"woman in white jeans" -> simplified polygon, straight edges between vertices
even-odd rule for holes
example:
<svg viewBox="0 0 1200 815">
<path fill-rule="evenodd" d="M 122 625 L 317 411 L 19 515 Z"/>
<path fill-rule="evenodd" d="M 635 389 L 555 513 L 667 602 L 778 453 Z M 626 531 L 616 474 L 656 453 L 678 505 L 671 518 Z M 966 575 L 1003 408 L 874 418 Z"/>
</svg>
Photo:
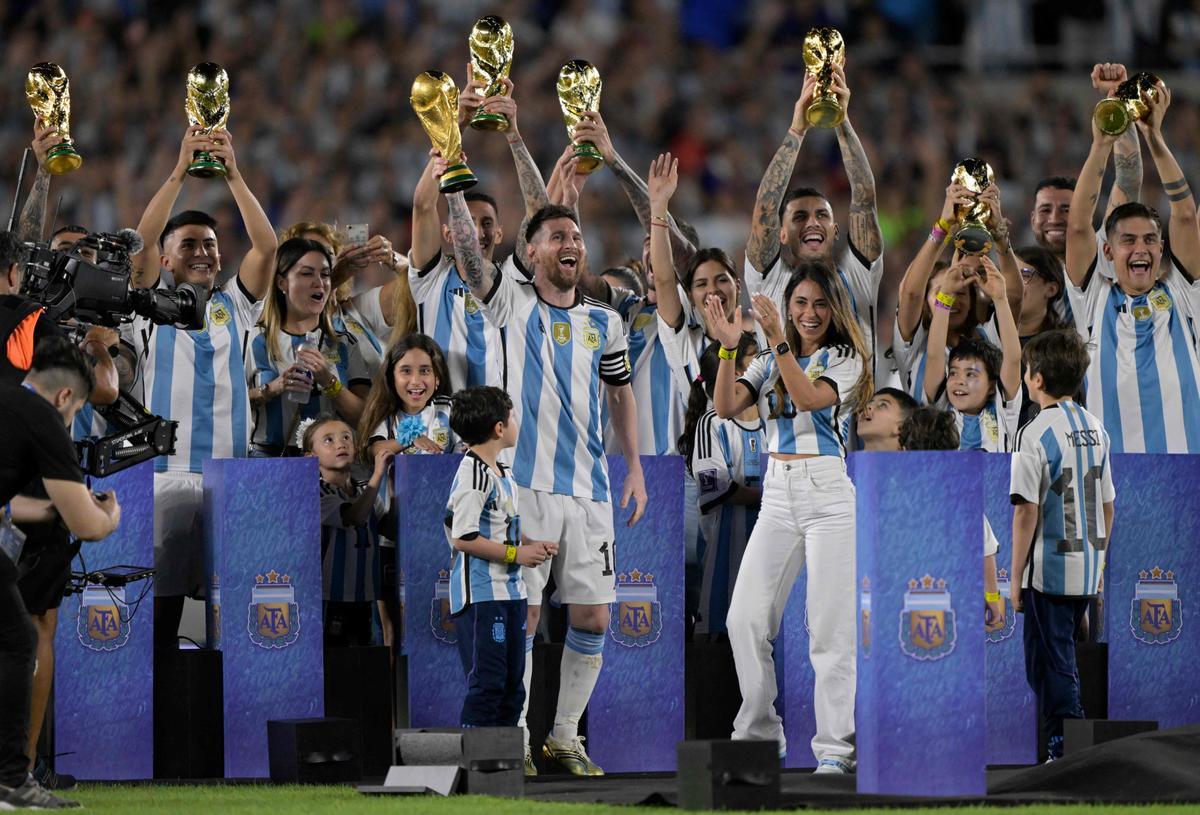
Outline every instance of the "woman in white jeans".
<svg viewBox="0 0 1200 815">
<path fill-rule="evenodd" d="M 732 418 L 756 402 L 766 422 L 768 459 L 761 510 L 738 573 L 727 621 L 743 702 L 734 724 L 733 739 L 777 740 L 782 755 L 786 749 L 782 720 L 773 708 L 777 692 L 772 651 L 788 596 L 801 568 L 808 567 L 809 652 L 815 675 L 814 705 L 817 730 L 812 745 L 820 773 L 852 773 L 855 763 L 853 740 L 856 669 L 855 585 L 855 491 L 845 472 L 845 428 L 856 405 L 865 405 L 873 391 L 866 344 L 840 284 L 825 265 L 806 262 L 795 271 L 785 290 L 786 324 L 773 300 L 756 294 L 752 310 L 767 339 L 767 345 L 741 378 L 736 378 L 736 348 L 743 329 L 740 312 L 731 321 L 716 304 L 706 304 L 707 325 L 723 346 L 713 402 L 718 416 Z"/>
</svg>

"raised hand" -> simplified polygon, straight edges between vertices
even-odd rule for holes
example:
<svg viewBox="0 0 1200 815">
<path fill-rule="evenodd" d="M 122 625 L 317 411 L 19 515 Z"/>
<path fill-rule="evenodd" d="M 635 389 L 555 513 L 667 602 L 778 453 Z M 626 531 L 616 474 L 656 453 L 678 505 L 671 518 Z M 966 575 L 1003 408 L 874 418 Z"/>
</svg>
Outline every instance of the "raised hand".
<svg viewBox="0 0 1200 815">
<path fill-rule="evenodd" d="M 1094 65 L 1091 75 L 1092 86 L 1100 91 L 1104 96 L 1109 97 L 1113 96 L 1117 87 L 1127 79 L 1127 72 L 1124 65 L 1117 63 L 1105 63 Z"/>
<path fill-rule="evenodd" d="M 192 125 L 187 128 L 182 139 L 176 167 L 177 172 L 182 173 L 190 165 L 194 158 L 194 153 L 202 151 L 211 151 L 214 145 L 210 135 L 204 132 L 202 127 L 198 125 Z"/>
<path fill-rule="evenodd" d="M 484 101 L 482 93 L 485 89 L 484 84 L 475 80 L 471 66 L 468 61 L 467 68 L 467 79 L 459 93 L 458 104 L 458 122 L 460 127 L 466 125 Z"/>
<path fill-rule="evenodd" d="M 956 221 L 955 206 L 970 207 L 974 202 L 973 194 L 964 186 L 957 183 L 951 183 L 946 189 L 946 195 L 940 218 L 953 225 Z"/>
<path fill-rule="evenodd" d="M 714 295 L 706 298 L 704 305 L 705 323 L 710 334 L 721 343 L 723 347 L 732 349 L 737 347 L 743 333 L 743 319 L 740 307 L 734 309 L 732 319 L 726 316 L 724 306 L 719 297 Z"/>
<path fill-rule="evenodd" d="M 226 181 L 233 181 L 240 177 L 236 162 L 236 158 L 233 147 L 231 134 L 225 129 L 213 130 L 210 136 L 212 146 L 208 148 L 211 155 L 222 160 L 226 169 Z"/>
<path fill-rule="evenodd" d="M 1171 99 L 1171 94 L 1165 83 L 1160 80 L 1156 86 L 1158 91 L 1157 96 L 1154 100 L 1146 100 L 1148 114 L 1136 122 L 1139 128 L 1146 137 L 1156 133 L 1161 133 L 1162 123 L 1167 109 L 1170 105 Z"/>
<path fill-rule="evenodd" d="M 35 120 L 34 137 L 30 144 L 35 155 L 39 169 L 46 169 L 46 163 L 49 150 L 61 141 L 61 135 L 51 127 L 45 124 L 43 120 L 39 118 Z"/>
<path fill-rule="evenodd" d="M 615 151 L 607 127 L 598 111 L 587 111 L 581 117 L 575 129 L 574 137 L 576 141 L 585 141 L 593 143 L 607 164 L 612 164 L 615 159 Z"/>
<path fill-rule="evenodd" d="M 660 155 L 652 162 L 647 176 L 648 190 L 648 195 L 653 213 L 665 213 L 671 199 L 677 188 L 678 180 L 678 160 L 668 152 Z"/>
<path fill-rule="evenodd" d="M 514 83 L 506 77 L 501 80 L 504 86 L 504 92 L 499 94 L 482 99 L 481 106 L 485 112 L 493 114 L 503 114 L 508 120 L 509 125 L 507 131 L 502 131 L 507 138 L 519 134 L 517 122 L 517 105 L 512 95 Z"/>
<path fill-rule="evenodd" d="M 784 341 L 784 331 L 779 310 L 773 299 L 761 294 L 757 294 L 751 297 L 752 312 L 756 321 L 762 329 L 769 345 L 774 346 Z"/>
<path fill-rule="evenodd" d="M 831 90 L 840 103 L 848 119 L 848 109 L 851 93 L 849 89 L 844 70 L 844 66 L 836 65 L 833 68 L 833 82 L 831 86 Z"/>
<path fill-rule="evenodd" d="M 801 93 L 794 106 L 791 128 L 802 134 L 810 127 L 806 117 L 806 111 L 813 101 L 816 85 L 816 77 L 806 73 L 803 81 Z"/>
<path fill-rule="evenodd" d="M 981 258 L 982 269 L 971 277 L 970 282 L 989 297 L 994 302 L 1000 302 L 1006 300 L 1006 282 L 1004 276 L 989 257 L 985 256 Z"/>
</svg>

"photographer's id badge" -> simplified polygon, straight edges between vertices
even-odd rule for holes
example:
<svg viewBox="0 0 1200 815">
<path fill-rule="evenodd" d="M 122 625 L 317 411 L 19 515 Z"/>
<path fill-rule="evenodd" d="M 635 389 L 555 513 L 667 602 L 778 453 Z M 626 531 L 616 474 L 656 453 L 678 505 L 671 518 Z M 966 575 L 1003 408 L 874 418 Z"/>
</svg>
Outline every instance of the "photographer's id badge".
<svg viewBox="0 0 1200 815">
<path fill-rule="evenodd" d="M 3 513 L 0 517 L 0 550 L 16 564 L 18 563 L 26 538 L 25 534 L 19 530 L 13 522 L 11 516 L 11 505 L 6 504 Z"/>
</svg>

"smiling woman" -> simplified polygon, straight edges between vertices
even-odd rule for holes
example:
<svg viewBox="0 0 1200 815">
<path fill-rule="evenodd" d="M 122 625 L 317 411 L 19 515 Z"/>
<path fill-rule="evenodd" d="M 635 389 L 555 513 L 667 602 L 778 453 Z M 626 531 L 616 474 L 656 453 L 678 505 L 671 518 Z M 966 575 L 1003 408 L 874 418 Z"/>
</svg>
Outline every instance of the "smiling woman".
<svg viewBox="0 0 1200 815">
<path fill-rule="evenodd" d="M 299 446 L 294 436 L 301 420 L 323 413 L 335 413 L 352 425 L 359 420 L 370 381 L 358 340 L 351 333 L 335 331 L 332 318 L 334 309 L 331 280 L 332 257 L 324 244 L 300 237 L 284 241 L 277 251 L 275 272 L 256 335 L 250 343 L 251 359 L 246 370 L 254 416 L 251 456 L 299 455 Z"/>
</svg>

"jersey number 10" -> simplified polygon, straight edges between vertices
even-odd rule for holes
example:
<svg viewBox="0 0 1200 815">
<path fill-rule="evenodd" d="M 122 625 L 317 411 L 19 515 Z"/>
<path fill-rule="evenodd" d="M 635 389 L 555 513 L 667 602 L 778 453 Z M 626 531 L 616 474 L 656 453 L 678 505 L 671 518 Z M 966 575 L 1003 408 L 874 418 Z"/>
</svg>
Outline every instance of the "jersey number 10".
<svg viewBox="0 0 1200 815">
<path fill-rule="evenodd" d="M 1076 504 L 1077 500 L 1077 491 L 1075 485 L 1075 474 L 1071 468 L 1064 465 L 1059 477 L 1050 485 L 1050 490 L 1061 497 L 1063 506 L 1064 534 L 1065 539 L 1058 542 L 1057 551 L 1061 554 L 1084 551 L 1085 542 L 1083 538 L 1078 537 Z M 1107 536 L 1101 536 L 1097 530 L 1098 522 L 1097 515 L 1102 509 L 1096 504 L 1097 485 L 1102 476 L 1102 467 L 1097 465 L 1089 468 L 1083 476 L 1084 505 L 1083 510 L 1086 526 L 1086 540 L 1097 550 L 1105 550 L 1107 543 Z"/>
</svg>

